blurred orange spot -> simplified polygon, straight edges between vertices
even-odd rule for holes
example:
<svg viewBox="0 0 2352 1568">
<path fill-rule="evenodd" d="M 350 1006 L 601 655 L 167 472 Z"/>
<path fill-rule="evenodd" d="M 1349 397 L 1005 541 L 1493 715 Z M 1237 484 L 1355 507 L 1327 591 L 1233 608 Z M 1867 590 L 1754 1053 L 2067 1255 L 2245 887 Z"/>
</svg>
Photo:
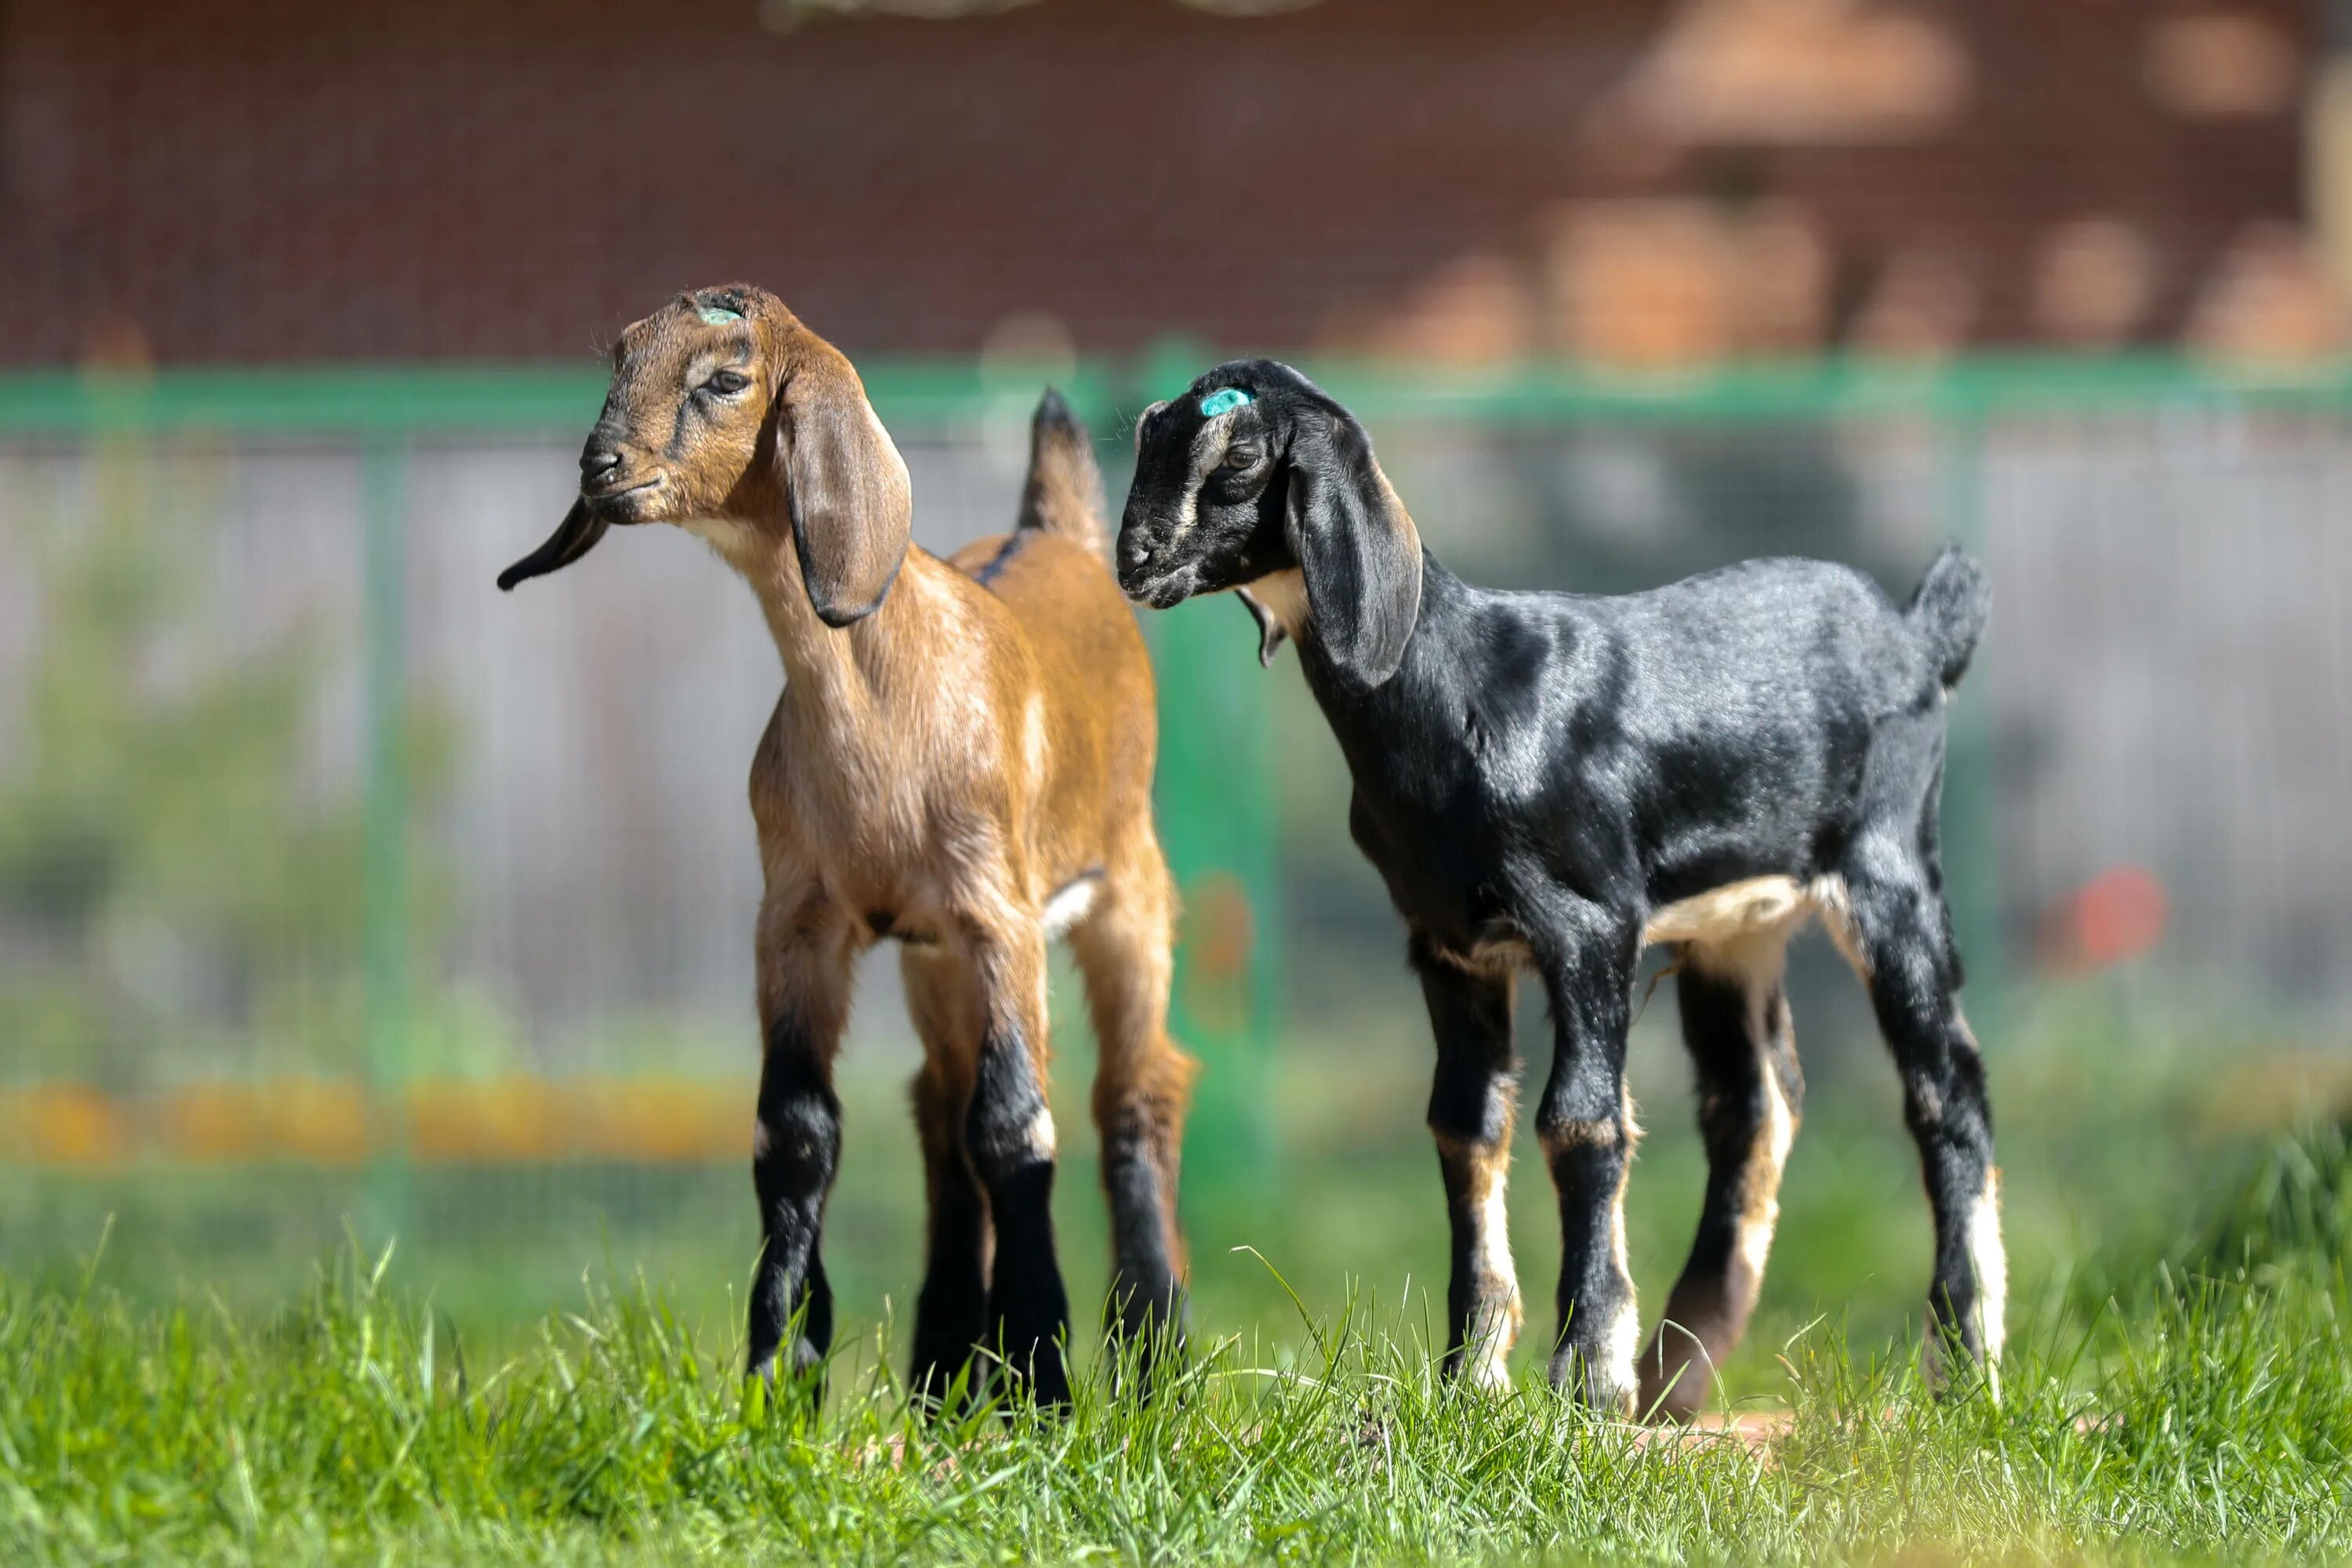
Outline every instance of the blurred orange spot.
<svg viewBox="0 0 2352 1568">
<path fill-rule="evenodd" d="M 1187 893 L 1183 934 L 1194 973 L 1203 980 L 1228 984 L 1245 973 L 1254 940 L 1254 922 L 1247 892 L 1238 878 L 1228 872 L 1219 871 L 1204 874 Z"/>
<path fill-rule="evenodd" d="M 2161 940 L 2168 923 L 2168 902 L 2163 885 L 2153 873 L 2138 866 L 2119 866 L 2100 873 L 2060 904 L 2050 922 L 2045 935 L 2045 957 L 2052 966 L 2065 972 L 2110 966 L 2145 954 Z"/>
<path fill-rule="evenodd" d="M 273 1080 L 260 1087 L 258 1101 L 269 1151 L 280 1157 L 324 1165 L 356 1166 L 365 1162 L 371 1152 L 371 1131 L 366 1098 L 358 1085 L 291 1078 Z"/>
<path fill-rule="evenodd" d="M 560 1090 L 542 1080 L 513 1078 L 479 1082 L 425 1080 L 412 1086 L 407 1100 L 409 1145 L 415 1159 L 429 1163 L 497 1163 L 542 1160 L 565 1152 L 569 1142 Z"/>
<path fill-rule="evenodd" d="M 165 1095 L 156 1110 L 156 1133 L 165 1153 L 170 1158 L 202 1163 L 248 1161 L 261 1153 L 266 1142 L 263 1113 L 251 1087 L 233 1084 L 200 1084 L 180 1087 Z"/>
<path fill-rule="evenodd" d="M 49 1085 L 13 1092 L 0 1101 L 0 1129 L 7 1147 L 19 1152 L 27 1163 L 85 1169 L 110 1167 L 122 1163 L 131 1144 L 128 1120 L 120 1106 L 98 1089 L 78 1085 Z"/>
<path fill-rule="evenodd" d="M 1183 966 L 1182 995 L 1187 1014 L 1203 1028 L 1221 1033 L 1243 1028 L 1248 1016 L 1247 970 L 1255 942 L 1254 918 L 1247 891 L 1241 880 L 1230 872 L 1213 871 L 1202 876 L 1187 890 L 1179 939 Z"/>
</svg>

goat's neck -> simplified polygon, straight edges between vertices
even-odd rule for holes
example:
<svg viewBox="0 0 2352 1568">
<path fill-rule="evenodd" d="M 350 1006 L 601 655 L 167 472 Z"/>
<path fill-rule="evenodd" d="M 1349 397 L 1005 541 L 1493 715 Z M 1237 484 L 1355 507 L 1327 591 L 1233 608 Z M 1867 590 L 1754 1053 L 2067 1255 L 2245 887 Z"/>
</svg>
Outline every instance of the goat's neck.
<svg viewBox="0 0 2352 1568">
<path fill-rule="evenodd" d="M 697 529 L 752 588 L 787 672 L 786 703 L 823 728 L 857 732 L 877 706 L 886 706 L 919 674 L 909 668 L 926 645 L 921 637 L 906 636 L 898 626 L 911 612 L 912 584 L 902 579 L 918 576 L 912 546 L 902 577 L 873 613 L 845 627 L 830 627 L 817 615 L 807 595 L 797 554 L 789 538 L 780 541 L 736 525 Z"/>
</svg>

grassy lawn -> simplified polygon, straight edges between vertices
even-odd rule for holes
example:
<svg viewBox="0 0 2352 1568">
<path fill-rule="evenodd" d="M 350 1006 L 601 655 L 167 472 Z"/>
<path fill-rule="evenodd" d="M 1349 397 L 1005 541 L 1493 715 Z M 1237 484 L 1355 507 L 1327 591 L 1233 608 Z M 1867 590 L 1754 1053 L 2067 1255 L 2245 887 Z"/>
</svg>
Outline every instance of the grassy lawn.
<svg viewBox="0 0 2352 1568">
<path fill-rule="evenodd" d="M 887 1156 L 851 1169 L 827 1238 L 847 1319 L 824 1411 L 750 1398 L 735 1375 L 741 1173 L 676 1174 L 662 1191 L 578 1171 L 520 1175 L 607 1216 L 606 1264 L 580 1285 L 583 1245 L 548 1194 L 505 1194 L 524 1223 L 504 1233 L 478 1184 L 469 1244 L 435 1244 L 459 1217 L 419 1174 L 420 1239 L 383 1268 L 367 1249 L 322 1254 L 310 1219 L 259 1236 L 204 1231 L 202 1215 L 255 1199 L 159 1173 L 79 1198 L 123 1214 L 89 1278 L 40 1253 L 19 1219 L 70 1229 L 86 1221 L 57 1191 L 7 1190 L 16 1266 L 0 1274 L 0 1561 L 888 1561 L 1638 1559 L 1642 1561 L 2250 1561 L 2352 1557 L 2352 1163 L 2333 1130 L 2243 1151 L 2187 1131 L 2145 1071 L 2141 1098 L 2067 1091 L 2065 1057 L 2011 1059 L 2004 1145 L 2019 1290 L 2000 1402 L 1979 1386 L 1933 1400 L 1916 1378 L 1916 1294 L 1927 1266 L 1923 1208 L 1890 1104 L 1822 1095 L 1809 1116 L 1760 1322 L 1727 1382 L 1736 1402 L 1784 1414 L 1772 1441 L 1660 1440 L 1559 1405 L 1534 1370 L 1548 1330 L 1548 1194 L 1532 1162 L 1515 1205 L 1532 1310 L 1517 1395 L 1480 1400 L 1432 1383 L 1428 1278 L 1444 1261 L 1433 1167 L 1396 1083 L 1293 1111 L 1281 1199 L 1195 1215 L 1195 1352 L 1179 1385 L 1147 1409 L 1107 1396 L 1098 1363 L 1066 1420 L 992 1410 L 925 1426 L 898 1401 L 887 1302 L 909 1294 L 918 1223 Z M 1659 1107 L 1636 1180 L 1637 1271 L 1652 1308 L 1678 1264 L 1699 1177 L 1681 1106 Z M 1062 1201 L 1076 1301 L 1098 1289 L 1102 1227 L 1085 1154 L 1075 1151 Z M 877 1141 L 892 1109 L 877 1085 L 851 1110 Z M 279 1192 L 308 1216 L 353 1194 Z"/>
<path fill-rule="evenodd" d="M 582 1562 L 1560 1559 L 1691 1561 L 2325 1560 L 2352 1555 L 2351 1163 L 2339 1131 L 2277 1141 L 2225 1198 L 2179 1218 L 2162 1246 L 2127 1236 L 2060 1273 L 2049 1264 L 2079 1223 L 2019 1214 L 2026 1269 L 2000 1394 L 1926 1395 L 1896 1300 L 1924 1276 L 1924 1238 L 1906 1237 L 1895 1283 L 1852 1311 L 1800 1321 L 1793 1289 L 1834 1296 L 1825 1198 L 1790 1217 L 1797 1259 L 1733 1381 L 1750 1404 L 1786 1409 L 1784 1432 L 1762 1447 L 1716 1436 L 1665 1444 L 1563 1406 L 1531 1372 L 1509 1399 L 1466 1396 L 1431 1379 L 1425 1297 L 1367 1284 L 1312 1285 L 1299 1304 L 1256 1258 L 1204 1252 L 1194 1357 L 1170 1395 L 1142 1409 L 1087 1384 L 1067 1419 L 987 1410 L 929 1427 L 907 1414 L 891 1379 L 903 1357 L 874 1319 L 845 1334 L 824 1411 L 748 1397 L 736 1376 L 730 1318 L 642 1287 L 573 1290 L 574 1309 L 485 1332 L 351 1250 L 299 1298 L 268 1308 L 201 1290 L 114 1287 L 112 1253 L 88 1284 L 48 1272 L 0 1279 L 0 1561 Z M 1826 1181 L 1873 1240 L 1910 1227 L 1853 1200 L 1867 1146 Z M 1317 1191 L 1315 1213 L 1380 1209 L 1392 1195 L 1369 1167 L 1351 1194 Z M 2023 1127 L 2012 1145 L 2045 1188 L 2063 1178 Z M 1429 1207 L 1428 1196 L 1400 1164 L 1390 1178 L 1400 1214 Z M 1644 1288 L 1674 1266 L 1680 1223 L 1653 1244 Z M 1360 1237 L 1311 1255 L 1319 1269 Z"/>
</svg>

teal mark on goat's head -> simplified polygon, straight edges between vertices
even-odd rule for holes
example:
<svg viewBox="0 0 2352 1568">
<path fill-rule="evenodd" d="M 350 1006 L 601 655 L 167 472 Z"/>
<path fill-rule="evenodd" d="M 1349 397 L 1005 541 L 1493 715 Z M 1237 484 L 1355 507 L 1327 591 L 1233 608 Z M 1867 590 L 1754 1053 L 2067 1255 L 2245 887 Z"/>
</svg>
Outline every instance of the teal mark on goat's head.
<svg viewBox="0 0 2352 1568">
<path fill-rule="evenodd" d="M 711 305 L 704 305 L 698 308 L 700 319 L 708 323 L 719 325 L 740 321 L 744 319 L 742 312 L 735 310 Z"/>
<path fill-rule="evenodd" d="M 1230 412 L 1254 401 L 1253 395 L 1244 389 L 1229 386 L 1212 393 L 1203 398 L 1199 405 L 1200 412 L 1204 418 L 1213 418 Z"/>
</svg>

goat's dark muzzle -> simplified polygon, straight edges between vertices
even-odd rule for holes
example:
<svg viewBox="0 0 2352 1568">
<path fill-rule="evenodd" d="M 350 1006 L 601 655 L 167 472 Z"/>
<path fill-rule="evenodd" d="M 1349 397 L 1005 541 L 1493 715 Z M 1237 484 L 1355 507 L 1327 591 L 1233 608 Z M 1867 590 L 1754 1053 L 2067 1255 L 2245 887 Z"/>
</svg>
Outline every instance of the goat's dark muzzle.
<svg viewBox="0 0 2352 1568">
<path fill-rule="evenodd" d="M 1160 552 L 1151 549 L 1146 529 L 1137 526 L 1131 518 L 1123 526 L 1115 549 L 1115 572 L 1122 591 L 1131 598 L 1160 607 L 1155 590 L 1160 587 L 1166 575 Z"/>
</svg>

